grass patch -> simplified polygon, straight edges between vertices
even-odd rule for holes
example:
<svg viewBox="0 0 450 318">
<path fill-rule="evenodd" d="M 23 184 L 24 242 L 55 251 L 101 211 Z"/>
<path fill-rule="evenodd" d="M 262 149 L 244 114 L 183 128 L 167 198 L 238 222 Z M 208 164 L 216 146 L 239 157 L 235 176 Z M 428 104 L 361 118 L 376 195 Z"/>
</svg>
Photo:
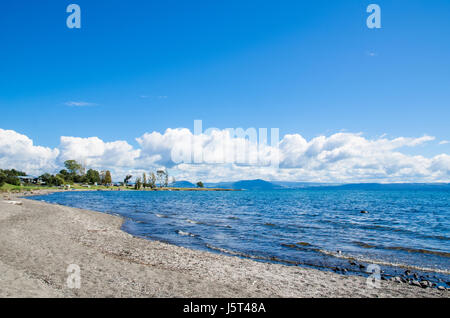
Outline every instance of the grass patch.
<svg viewBox="0 0 450 318">
<path fill-rule="evenodd" d="M 18 186 L 9 184 L 5 184 L 1 187 L 0 188 L 0 192 L 20 192 L 37 190 L 42 189 L 57 189 L 57 187 L 36 186 L 28 186 L 24 185 Z"/>
</svg>

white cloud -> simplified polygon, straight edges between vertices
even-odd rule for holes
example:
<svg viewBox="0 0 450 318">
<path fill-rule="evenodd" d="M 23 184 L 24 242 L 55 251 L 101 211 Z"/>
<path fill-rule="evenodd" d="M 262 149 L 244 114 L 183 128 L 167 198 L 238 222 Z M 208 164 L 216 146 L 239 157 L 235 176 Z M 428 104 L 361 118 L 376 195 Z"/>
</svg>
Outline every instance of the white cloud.
<svg viewBox="0 0 450 318">
<path fill-rule="evenodd" d="M 61 167 L 64 161 L 74 159 L 90 168 L 101 170 L 111 170 L 114 176 L 120 179 L 125 175 L 139 168 L 137 159 L 139 158 L 141 150 L 135 149 L 125 141 L 105 142 L 97 137 L 84 138 L 74 137 L 66 137 L 64 136 L 60 138 L 60 154 L 57 161 Z"/>
<path fill-rule="evenodd" d="M 97 104 L 89 102 L 79 101 L 68 101 L 70 102 L 66 102 L 65 105 L 73 107 L 83 107 L 92 106 L 96 106 Z"/>
<path fill-rule="evenodd" d="M 444 141 L 439 142 L 439 145 L 445 145 L 450 143 L 450 141 L 446 140 L 442 140 Z"/>
<path fill-rule="evenodd" d="M 120 180 L 127 172 L 135 175 L 164 166 L 179 180 L 227 181 L 260 178 L 271 180 L 334 182 L 450 182 L 450 155 L 442 154 L 430 158 L 422 156 L 407 155 L 401 151 L 405 147 L 416 147 L 435 139 L 430 136 L 411 138 L 402 137 L 389 139 L 384 136 L 371 139 L 365 138 L 362 134 L 346 133 L 338 133 L 328 136 L 320 136 L 307 140 L 299 134 L 286 135 L 274 146 L 268 144 L 258 145 L 255 140 L 235 136 L 227 130 L 217 130 L 206 134 L 194 135 L 189 129 L 168 129 L 163 133 L 155 132 L 147 133 L 136 139 L 139 146 L 135 148 L 125 141 L 106 142 L 97 137 L 86 138 L 72 137 L 61 137 L 59 147 L 55 149 L 34 146 L 30 138 L 12 131 L 0 130 L 0 168 L 13 168 L 25 170 L 30 173 L 60 170 L 65 159 L 75 159 L 95 169 L 110 169 L 115 180 Z M 279 168 L 269 165 L 279 158 Z M 193 160 L 200 154 L 200 161 Z"/>
<path fill-rule="evenodd" d="M 37 174 L 41 172 L 43 168 L 51 170 L 54 170 L 57 166 L 55 161 L 59 154 L 59 150 L 34 145 L 32 140 L 26 136 L 11 130 L 6 130 L 0 129 L 0 168 L 8 169 L 13 168 L 24 171 L 30 174 Z"/>
</svg>

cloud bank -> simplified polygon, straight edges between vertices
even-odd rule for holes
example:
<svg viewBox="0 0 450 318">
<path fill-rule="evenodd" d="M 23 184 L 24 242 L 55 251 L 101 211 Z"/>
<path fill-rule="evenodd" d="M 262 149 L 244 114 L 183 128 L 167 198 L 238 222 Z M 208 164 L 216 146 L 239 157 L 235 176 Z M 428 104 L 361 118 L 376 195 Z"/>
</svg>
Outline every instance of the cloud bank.
<svg viewBox="0 0 450 318">
<path fill-rule="evenodd" d="M 307 140 L 299 134 L 286 135 L 275 144 L 257 143 L 246 138 L 233 136 L 228 130 L 216 130 L 206 134 L 193 135 L 190 130 L 184 128 L 168 129 L 163 133 L 156 132 L 146 133 L 136 139 L 139 146 L 134 147 L 125 141 L 106 142 L 97 137 L 83 138 L 62 136 L 58 147 L 54 149 L 35 145 L 29 137 L 11 130 L 0 129 L 0 168 L 13 168 L 37 175 L 46 172 L 56 172 L 60 170 L 65 160 L 72 159 L 85 163 L 88 168 L 112 170 L 114 180 L 121 180 L 127 174 L 135 175 L 161 167 L 168 167 L 170 172 L 177 180 L 228 181 L 259 178 L 271 180 L 326 182 L 450 182 L 450 155 L 444 153 L 433 157 L 404 154 L 406 147 L 415 147 L 433 141 L 435 137 L 427 136 L 412 138 L 402 137 L 390 139 L 385 137 L 369 139 L 360 134 L 350 133 L 338 133 L 327 136 L 320 136 Z M 271 165 L 276 159 L 280 162 L 278 167 Z"/>
<path fill-rule="evenodd" d="M 81 107 L 96 106 L 97 104 L 89 102 L 79 101 L 69 101 L 65 103 L 65 105 L 73 107 Z"/>
</svg>

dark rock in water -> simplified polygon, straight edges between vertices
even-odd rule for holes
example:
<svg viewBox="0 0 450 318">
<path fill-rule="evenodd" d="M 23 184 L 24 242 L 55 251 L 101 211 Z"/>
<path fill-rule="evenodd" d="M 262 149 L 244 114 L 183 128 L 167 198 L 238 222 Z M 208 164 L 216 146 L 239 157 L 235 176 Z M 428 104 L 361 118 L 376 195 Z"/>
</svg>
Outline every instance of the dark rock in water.
<svg viewBox="0 0 450 318">
<path fill-rule="evenodd" d="M 437 289 L 441 291 L 444 291 L 446 288 L 442 286 L 438 286 Z"/>
<path fill-rule="evenodd" d="M 343 268 L 342 271 L 343 273 L 347 273 L 347 269 Z"/>
<path fill-rule="evenodd" d="M 292 248 L 296 248 L 296 245 L 294 244 L 283 244 L 285 243 L 281 244 L 282 246 Z"/>
<path fill-rule="evenodd" d="M 417 281 L 419 278 L 418 276 L 415 272 L 413 276 Z"/>
<path fill-rule="evenodd" d="M 364 269 L 367 267 L 365 265 L 361 264 L 359 266 L 360 269 Z"/>
<path fill-rule="evenodd" d="M 364 214 L 368 214 L 369 212 L 365 210 L 361 210 L 360 213 Z"/>
<path fill-rule="evenodd" d="M 448 284 L 446 285 L 450 286 L 450 281 L 445 283 Z"/>
<path fill-rule="evenodd" d="M 430 287 L 429 284 L 429 282 L 427 281 L 420 281 L 420 285 L 422 288 L 426 288 Z"/>
<path fill-rule="evenodd" d="M 416 287 L 421 287 L 421 285 L 417 280 L 413 280 L 411 283 L 411 285 L 418 286 Z"/>
<path fill-rule="evenodd" d="M 354 266 L 358 265 L 353 261 L 349 261 L 349 264 L 353 266 Z"/>
<path fill-rule="evenodd" d="M 411 272 L 408 270 L 406 270 L 405 273 L 405 275 L 409 276 L 410 274 L 411 276 Z"/>
<path fill-rule="evenodd" d="M 403 282 L 402 281 L 402 279 L 401 278 L 397 276 L 397 277 L 394 278 L 394 282 L 399 283 Z"/>
<path fill-rule="evenodd" d="M 381 276 L 381 280 L 385 281 L 388 279 L 384 276 Z"/>
</svg>

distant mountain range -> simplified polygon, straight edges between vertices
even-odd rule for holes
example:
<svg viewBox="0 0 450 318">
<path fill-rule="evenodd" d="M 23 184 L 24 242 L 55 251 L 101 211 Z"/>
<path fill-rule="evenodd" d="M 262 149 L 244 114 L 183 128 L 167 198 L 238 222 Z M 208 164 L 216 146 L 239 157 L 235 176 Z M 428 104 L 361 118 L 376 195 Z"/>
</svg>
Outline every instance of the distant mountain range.
<svg viewBox="0 0 450 318">
<path fill-rule="evenodd" d="M 197 187 L 196 185 L 188 181 L 176 181 L 175 183 L 171 184 L 172 187 L 181 188 L 193 188 Z"/>
<path fill-rule="evenodd" d="M 255 180 L 243 180 L 234 182 L 204 183 L 205 188 L 241 189 L 244 190 L 276 190 L 289 189 L 312 188 L 318 187 L 323 188 L 336 189 L 361 190 L 416 190 L 430 189 L 434 190 L 439 189 L 446 190 L 450 190 L 450 183 L 396 183 L 392 184 L 366 183 L 345 184 L 329 183 L 297 182 L 273 181 L 271 182 L 259 179 Z M 172 186 L 183 188 L 193 188 L 197 187 L 196 184 L 186 181 L 178 181 Z"/>
</svg>

